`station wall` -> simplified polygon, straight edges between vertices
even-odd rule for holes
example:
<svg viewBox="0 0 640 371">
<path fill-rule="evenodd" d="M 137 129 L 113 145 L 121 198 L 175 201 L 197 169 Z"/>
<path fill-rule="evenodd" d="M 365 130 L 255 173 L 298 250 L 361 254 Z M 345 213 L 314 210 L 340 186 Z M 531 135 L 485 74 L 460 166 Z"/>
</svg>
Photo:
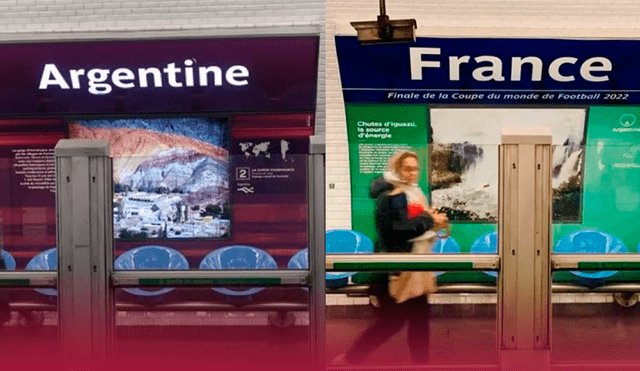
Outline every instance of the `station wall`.
<svg viewBox="0 0 640 371">
<path fill-rule="evenodd" d="M 568 0 L 447 0 L 386 0 L 386 13 L 392 19 L 417 19 L 417 37 L 444 37 L 448 36 L 471 37 L 490 37 L 603 38 L 637 38 L 640 34 L 637 17 L 640 12 L 640 3 L 627 0 L 614 0 L 604 3 L 591 0 L 582 1 Z M 357 35 L 349 23 L 353 21 L 374 21 L 379 13 L 379 0 L 326 0 L 326 79 L 327 191 L 327 229 L 351 229 L 351 206 L 351 202 L 346 120 L 335 46 L 335 35 Z"/>
</svg>

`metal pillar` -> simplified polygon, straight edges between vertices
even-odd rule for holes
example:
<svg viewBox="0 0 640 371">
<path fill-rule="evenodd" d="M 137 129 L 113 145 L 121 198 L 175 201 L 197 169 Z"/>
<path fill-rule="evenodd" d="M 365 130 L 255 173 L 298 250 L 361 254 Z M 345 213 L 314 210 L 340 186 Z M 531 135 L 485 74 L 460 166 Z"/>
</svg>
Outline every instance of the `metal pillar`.
<svg viewBox="0 0 640 371">
<path fill-rule="evenodd" d="M 59 332 L 63 363 L 66 369 L 88 370 L 103 367 L 112 357 L 115 321 L 112 289 L 109 284 L 113 258 L 112 241 L 112 208 L 113 198 L 111 185 L 112 165 L 109 155 L 109 143 L 105 140 L 60 140 L 55 148 L 56 182 L 57 243 L 59 255 L 58 262 L 59 279 L 58 288 Z"/>
<path fill-rule="evenodd" d="M 325 220 L 325 146 L 324 137 L 312 136 L 310 142 L 310 150 L 308 183 L 309 233 L 309 261 L 311 286 L 310 311 L 311 362 L 315 370 L 325 371 L 326 336 L 325 329 L 326 290 L 325 283 Z"/>
<path fill-rule="evenodd" d="M 502 132 L 502 144 L 500 148 L 499 175 L 499 251 L 501 262 L 498 283 L 498 330 L 499 366 L 501 371 L 550 370 L 550 330 L 551 310 L 550 259 L 552 231 L 551 147 L 552 139 L 551 131 L 547 128 L 505 128 Z"/>
</svg>

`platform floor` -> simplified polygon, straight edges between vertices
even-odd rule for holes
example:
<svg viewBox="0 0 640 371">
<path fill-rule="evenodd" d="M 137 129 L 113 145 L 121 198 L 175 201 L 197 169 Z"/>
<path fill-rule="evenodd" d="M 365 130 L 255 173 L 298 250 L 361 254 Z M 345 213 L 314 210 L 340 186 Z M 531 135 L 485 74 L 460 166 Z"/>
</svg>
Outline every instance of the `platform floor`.
<svg viewBox="0 0 640 371">
<path fill-rule="evenodd" d="M 633 361 L 640 362 L 640 317 L 591 317 L 587 318 L 561 317 L 555 319 L 552 334 L 552 362 L 580 363 L 585 362 L 622 362 Z M 496 336 L 496 319 L 480 318 L 434 318 L 431 322 L 431 361 L 435 364 L 497 364 L 498 351 Z M 372 322 L 371 320 L 337 319 L 327 321 L 327 356 L 329 360 L 346 350 L 355 340 Z M 406 363 L 410 362 L 405 329 L 394 336 L 367 359 L 366 364 L 376 365 Z"/>
<path fill-rule="evenodd" d="M 226 363 L 250 367 L 261 366 L 260 370 L 306 370 L 309 350 L 308 329 L 303 320 L 287 328 L 277 328 L 254 319 L 253 324 L 244 325 L 237 319 L 236 324 L 187 326 L 157 324 L 117 326 L 116 369 L 144 370 L 155 364 L 155 370 L 165 369 L 172 370 L 185 367 L 218 369 Z M 609 303 L 606 310 L 571 307 L 572 309 L 556 310 L 553 317 L 552 346 L 552 363 L 577 363 L 640 362 L 640 307 L 610 310 L 614 304 Z M 459 315 L 436 313 L 432 319 L 431 362 L 438 365 L 479 364 L 497 364 L 496 325 L 495 315 L 488 311 L 478 310 Z M 2 363 L 20 365 L 22 370 L 35 369 L 44 370 L 36 364 L 51 362 L 56 359 L 57 334 L 55 325 L 30 328 L 21 326 L 5 326 L 0 328 L 0 359 Z M 347 349 L 359 334 L 374 321 L 370 308 L 363 306 L 359 309 L 351 307 L 341 315 L 329 311 L 326 326 L 326 359 L 330 360 Z M 379 365 L 394 369 L 394 365 L 406 364 L 410 360 L 404 330 L 394 336 L 367 359 L 366 365 Z M 193 318 L 197 318 L 199 313 L 193 312 Z"/>
</svg>

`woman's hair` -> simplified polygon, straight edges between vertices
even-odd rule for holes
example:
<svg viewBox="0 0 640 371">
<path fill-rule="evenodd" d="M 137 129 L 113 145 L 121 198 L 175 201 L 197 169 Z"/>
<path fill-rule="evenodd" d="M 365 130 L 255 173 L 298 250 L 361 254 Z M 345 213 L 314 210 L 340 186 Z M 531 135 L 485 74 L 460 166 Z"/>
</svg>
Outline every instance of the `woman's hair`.
<svg viewBox="0 0 640 371">
<path fill-rule="evenodd" d="M 395 172 L 399 174 L 403 163 L 406 158 L 415 158 L 417 162 L 418 161 L 418 157 L 416 153 L 412 151 L 404 151 L 402 154 L 401 153 L 395 163 Z"/>
</svg>

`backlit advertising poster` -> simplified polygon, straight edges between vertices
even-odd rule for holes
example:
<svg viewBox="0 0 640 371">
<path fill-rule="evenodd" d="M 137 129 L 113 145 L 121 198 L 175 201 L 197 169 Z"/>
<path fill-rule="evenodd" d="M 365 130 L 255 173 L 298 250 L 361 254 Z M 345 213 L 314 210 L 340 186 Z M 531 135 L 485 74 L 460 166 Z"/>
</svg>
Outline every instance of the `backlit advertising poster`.
<svg viewBox="0 0 640 371">
<path fill-rule="evenodd" d="M 109 139 L 113 168 L 114 196 L 114 237 L 118 239 L 181 238 L 228 238 L 230 234 L 230 202 L 228 171 L 227 122 L 201 118 L 154 118 L 150 119 L 81 120 L 69 124 L 70 139 Z"/>
</svg>

